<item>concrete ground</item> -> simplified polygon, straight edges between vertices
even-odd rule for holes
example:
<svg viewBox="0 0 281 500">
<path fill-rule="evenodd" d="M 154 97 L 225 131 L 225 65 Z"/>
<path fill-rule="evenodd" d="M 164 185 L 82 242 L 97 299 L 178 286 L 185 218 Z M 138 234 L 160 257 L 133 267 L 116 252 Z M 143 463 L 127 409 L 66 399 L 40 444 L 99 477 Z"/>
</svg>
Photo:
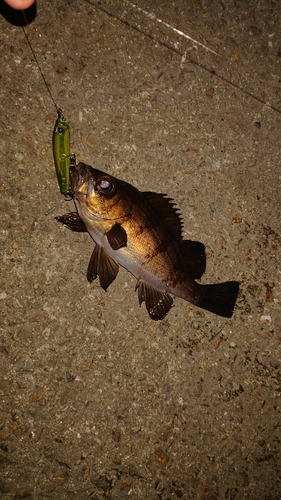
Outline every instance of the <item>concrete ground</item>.
<svg viewBox="0 0 281 500">
<path fill-rule="evenodd" d="M 1 349 L 0 496 L 4 499 L 112 499 L 271 500 L 281 498 L 281 363 L 280 260 L 281 2 L 262 0 L 181 0 L 169 1 L 135 0 L 135 5 L 125 0 L 48 0 L 37 2 L 37 18 L 24 28 L 56 103 L 61 107 L 71 128 L 71 147 L 78 159 L 127 181 L 142 190 L 164 192 L 175 199 L 184 217 L 184 238 L 199 240 L 207 246 L 207 269 L 201 282 L 210 283 L 235 279 L 241 281 L 241 291 L 233 317 L 225 320 L 175 297 L 174 306 L 164 321 L 150 321 L 144 305 L 139 309 L 134 279 L 124 268 L 106 293 L 97 281 L 90 285 L 85 274 L 94 245 L 88 234 L 73 233 L 57 223 L 54 217 L 74 209 L 72 201 L 67 203 L 59 192 L 52 154 L 52 134 L 57 114 L 22 29 L 22 20 L 13 18 L 1 3 L 1 152 Z M 205 46 L 175 31 L 173 27 Z"/>
</svg>

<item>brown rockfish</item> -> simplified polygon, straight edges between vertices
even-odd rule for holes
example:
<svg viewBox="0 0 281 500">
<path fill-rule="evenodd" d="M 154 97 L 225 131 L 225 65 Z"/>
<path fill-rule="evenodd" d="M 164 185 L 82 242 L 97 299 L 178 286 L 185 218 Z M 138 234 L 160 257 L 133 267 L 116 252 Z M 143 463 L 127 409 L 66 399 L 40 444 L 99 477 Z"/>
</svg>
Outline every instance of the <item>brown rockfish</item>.
<svg viewBox="0 0 281 500">
<path fill-rule="evenodd" d="M 77 212 L 72 212 L 58 218 L 59 221 L 74 231 L 88 231 L 96 245 L 89 263 L 87 278 L 91 282 L 98 276 L 104 291 L 117 276 L 119 264 L 132 273 L 137 279 L 136 287 L 140 306 L 144 300 L 150 318 L 154 320 L 163 319 L 169 311 L 173 303 L 172 294 L 182 298 L 199 307 L 225 317 L 231 317 L 239 289 L 239 282 L 233 281 L 216 284 L 199 284 L 196 280 L 200 279 L 205 270 L 206 263 L 205 246 L 199 242 L 182 239 L 182 219 L 172 199 L 164 195 L 151 192 L 141 192 L 130 184 L 80 162 L 77 166 L 70 168 L 71 189 Z"/>
</svg>

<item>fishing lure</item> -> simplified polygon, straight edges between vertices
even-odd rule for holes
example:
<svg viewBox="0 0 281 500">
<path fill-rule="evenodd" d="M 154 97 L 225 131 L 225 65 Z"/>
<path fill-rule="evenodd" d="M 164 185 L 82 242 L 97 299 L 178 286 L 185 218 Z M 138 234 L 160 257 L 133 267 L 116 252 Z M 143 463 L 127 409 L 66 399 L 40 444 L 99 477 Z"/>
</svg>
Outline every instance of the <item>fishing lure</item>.
<svg viewBox="0 0 281 500">
<path fill-rule="evenodd" d="M 70 182 L 69 171 L 71 162 L 75 161 L 75 156 L 70 153 L 70 127 L 66 122 L 64 118 L 62 110 L 57 108 L 58 117 L 55 124 L 53 135 L 53 152 L 57 176 L 60 189 L 61 193 L 67 196 L 70 194 Z"/>
</svg>

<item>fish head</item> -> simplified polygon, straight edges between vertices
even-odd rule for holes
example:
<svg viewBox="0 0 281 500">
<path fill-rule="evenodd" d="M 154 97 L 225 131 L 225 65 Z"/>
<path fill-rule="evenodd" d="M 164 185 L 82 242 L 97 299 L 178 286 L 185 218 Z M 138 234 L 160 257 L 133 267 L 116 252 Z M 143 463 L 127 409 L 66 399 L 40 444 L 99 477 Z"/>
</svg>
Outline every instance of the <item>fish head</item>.
<svg viewBox="0 0 281 500">
<path fill-rule="evenodd" d="M 124 216 L 124 212 L 127 212 L 122 195 L 122 182 L 110 175 L 92 167 L 84 163 L 80 162 L 79 164 L 70 168 L 70 172 L 71 192 L 80 216 L 84 219 L 95 218 L 110 220 L 115 220 Z"/>
</svg>

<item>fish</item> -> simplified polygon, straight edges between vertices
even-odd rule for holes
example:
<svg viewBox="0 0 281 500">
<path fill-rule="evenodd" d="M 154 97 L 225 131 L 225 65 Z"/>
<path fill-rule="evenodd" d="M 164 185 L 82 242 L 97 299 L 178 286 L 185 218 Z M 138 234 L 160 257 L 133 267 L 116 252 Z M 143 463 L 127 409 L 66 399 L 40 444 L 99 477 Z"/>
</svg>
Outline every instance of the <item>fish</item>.
<svg viewBox="0 0 281 500">
<path fill-rule="evenodd" d="M 173 304 L 173 295 L 181 298 L 196 306 L 228 319 L 232 316 L 239 290 L 239 282 L 233 281 L 211 284 L 198 283 L 205 271 L 206 265 L 206 255 L 204 243 L 183 239 L 183 218 L 173 199 L 164 194 L 147 191 L 141 192 L 133 185 L 81 162 L 70 168 L 71 195 L 75 204 L 76 212 L 71 212 L 57 218 L 58 221 L 75 232 L 88 232 L 96 244 L 91 256 L 86 277 L 90 283 L 99 276 L 100 285 L 105 291 L 115 279 L 121 266 L 128 270 L 137 280 L 135 289 L 138 293 L 139 306 L 144 302 L 150 318 L 154 320 L 162 320 L 169 312 Z"/>
</svg>

